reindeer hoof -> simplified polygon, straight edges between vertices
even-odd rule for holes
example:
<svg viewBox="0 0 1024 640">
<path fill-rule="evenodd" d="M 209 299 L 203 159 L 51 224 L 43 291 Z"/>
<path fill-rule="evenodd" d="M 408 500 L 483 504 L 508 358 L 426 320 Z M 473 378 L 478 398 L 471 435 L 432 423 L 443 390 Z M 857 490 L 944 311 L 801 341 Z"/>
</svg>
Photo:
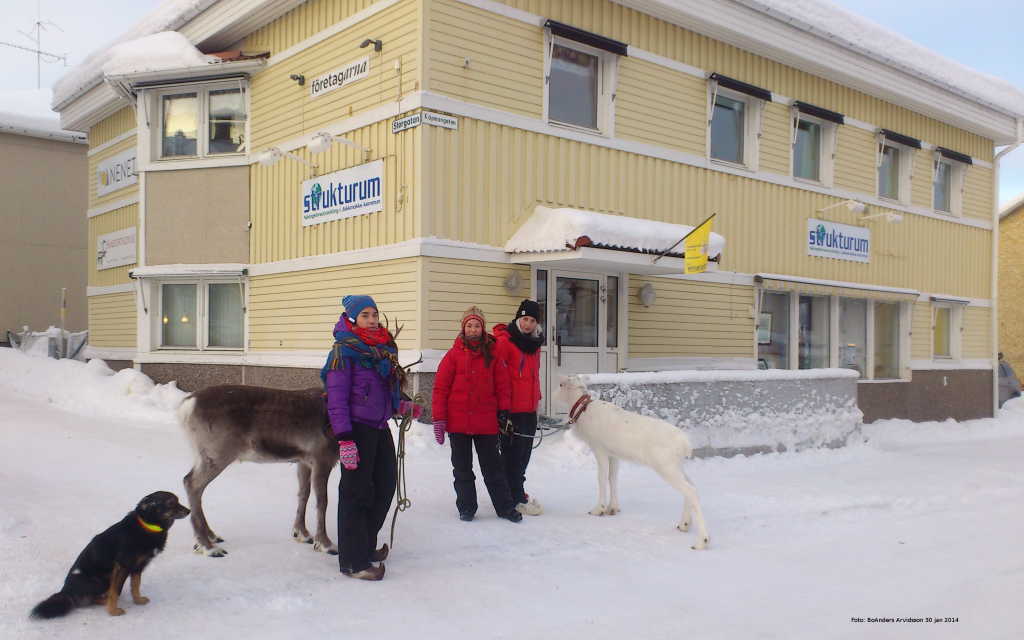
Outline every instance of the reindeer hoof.
<svg viewBox="0 0 1024 640">
<path fill-rule="evenodd" d="M 324 544 L 320 542 L 313 542 L 315 551 L 327 553 L 331 555 L 338 555 L 338 550 L 336 546 L 332 544 Z"/>
<path fill-rule="evenodd" d="M 300 543 L 313 544 L 314 541 L 312 537 L 307 534 L 309 533 L 304 533 L 300 530 L 294 529 L 292 533 L 293 539 Z"/>
<path fill-rule="evenodd" d="M 698 540 L 697 544 L 692 547 L 694 550 L 705 550 L 709 542 L 709 537 L 705 537 L 707 538 L 702 538 Z"/>
<path fill-rule="evenodd" d="M 218 536 L 215 536 L 214 538 L 214 542 L 218 544 L 221 543 L 225 542 L 226 541 L 222 538 Z"/>
<path fill-rule="evenodd" d="M 193 546 L 194 552 L 211 557 L 219 558 L 228 554 L 227 551 L 215 545 L 210 548 L 207 548 L 197 542 Z"/>
<path fill-rule="evenodd" d="M 685 532 L 689 530 L 690 524 L 691 523 L 685 523 L 681 524 L 677 527 L 679 531 Z"/>
<path fill-rule="evenodd" d="M 606 514 L 606 508 L 602 506 L 597 506 L 589 512 L 592 515 L 598 516 L 602 516 Z"/>
</svg>

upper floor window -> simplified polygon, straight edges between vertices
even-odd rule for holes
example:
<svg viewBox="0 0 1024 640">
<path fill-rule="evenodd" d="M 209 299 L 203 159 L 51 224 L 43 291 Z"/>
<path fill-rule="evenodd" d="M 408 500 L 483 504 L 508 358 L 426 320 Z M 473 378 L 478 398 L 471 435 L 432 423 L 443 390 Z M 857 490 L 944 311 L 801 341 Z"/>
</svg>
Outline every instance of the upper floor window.
<svg viewBox="0 0 1024 640">
<path fill-rule="evenodd" d="M 822 135 L 822 124 L 813 121 L 801 119 L 798 123 L 795 135 L 796 140 L 793 146 L 793 172 L 795 177 L 816 182 L 821 182 L 821 161 Z"/>
<path fill-rule="evenodd" d="M 713 73 L 709 76 L 708 131 L 707 153 L 710 159 L 742 166 L 751 169 L 757 169 L 757 142 L 767 103 L 772 100 L 770 91 Z"/>
<path fill-rule="evenodd" d="M 878 133 L 878 151 L 877 196 L 906 204 L 910 202 L 910 187 L 914 169 L 914 164 L 917 151 L 922 148 L 919 140 L 883 129 Z"/>
<path fill-rule="evenodd" d="M 968 168 L 973 164 L 973 159 L 968 156 L 938 146 L 933 155 L 933 207 L 934 211 L 960 216 L 962 204 L 962 194 Z"/>
<path fill-rule="evenodd" d="M 900 191 L 900 182 L 901 148 L 891 145 L 884 145 L 879 166 L 878 179 L 878 196 L 899 201 Z"/>
<path fill-rule="evenodd" d="M 711 157 L 717 159 L 737 164 L 746 164 L 744 160 L 746 123 L 746 101 L 722 95 L 716 95 L 711 127 Z"/>
<path fill-rule="evenodd" d="M 613 104 L 619 58 L 627 54 L 628 48 L 626 44 L 549 19 L 544 25 L 547 30 L 547 53 L 545 63 L 545 120 L 550 123 L 567 126 L 605 135 L 611 135 Z"/>
<path fill-rule="evenodd" d="M 938 211 L 952 213 L 952 193 L 953 167 L 951 163 L 939 160 L 936 160 L 933 199 L 933 208 Z"/>
<path fill-rule="evenodd" d="M 201 158 L 246 153 L 246 128 L 247 120 L 243 89 L 236 83 L 222 83 L 183 88 L 179 87 L 164 90 L 159 94 L 160 122 L 159 159 L 181 158 Z"/>
<path fill-rule="evenodd" d="M 832 167 L 838 134 L 838 125 L 845 124 L 845 117 L 841 114 L 801 102 L 797 101 L 790 107 L 793 120 L 792 139 L 792 167 L 793 177 L 802 180 L 824 184 L 830 186 L 832 181 Z"/>
</svg>

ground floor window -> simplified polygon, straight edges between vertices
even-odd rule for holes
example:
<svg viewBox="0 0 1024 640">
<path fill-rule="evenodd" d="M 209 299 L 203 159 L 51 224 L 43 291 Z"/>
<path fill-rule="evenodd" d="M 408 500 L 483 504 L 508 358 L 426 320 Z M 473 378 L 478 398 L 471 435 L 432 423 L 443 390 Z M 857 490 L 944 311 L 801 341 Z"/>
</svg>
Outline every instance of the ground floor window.
<svg viewBox="0 0 1024 640">
<path fill-rule="evenodd" d="M 940 358 L 948 358 L 952 357 L 950 333 L 951 333 L 951 325 L 952 309 L 949 307 L 936 307 L 933 312 L 933 357 Z"/>
<path fill-rule="evenodd" d="M 859 299 L 841 298 L 839 302 L 839 367 L 857 370 L 862 378 L 866 379 L 867 339 L 867 300 Z"/>
<path fill-rule="evenodd" d="M 201 280 L 192 282 L 160 283 L 160 296 L 161 348 L 207 349 L 241 349 L 244 345 L 244 284 L 237 282 L 215 282 Z"/>
<path fill-rule="evenodd" d="M 895 303 L 874 302 L 874 379 L 896 379 L 900 378 L 899 364 L 900 342 L 900 305 Z"/>
<path fill-rule="evenodd" d="M 798 342 L 798 369 L 826 368 L 830 366 L 830 299 L 825 296 L 808 296 L 800 295 L 798 309 L 799 319 Z"/>
<path fill-rule="evenodd" d="M 618 348 L 618 277 L 614 276 L 607 276 L 606 281 L 606 291 L 607 299 L 606 306 L 607 324 L 606 347 L 611 348 Z"/>
<path fill-rule="evenodd" d="M 763 368 L 772 369 L 789 369 L 789 324 L 789 294 L 769 293 L 763 293 L 760 316 L 757 328 L 757 339 L 759 363 Z"/>
</svg>

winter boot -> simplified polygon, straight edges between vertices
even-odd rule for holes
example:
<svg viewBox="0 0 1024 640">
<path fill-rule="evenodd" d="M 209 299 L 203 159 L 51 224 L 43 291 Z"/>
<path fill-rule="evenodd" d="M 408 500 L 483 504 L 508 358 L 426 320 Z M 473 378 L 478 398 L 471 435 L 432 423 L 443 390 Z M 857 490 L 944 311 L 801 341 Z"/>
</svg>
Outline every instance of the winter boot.
<svg viewBox="0 0 1024 640">
<path fill-rule="evenodd" d="M 529 499 L 529 501 L 525 503 L 521 503 L 516 506 L 516 510 L 521 514 L 525 515 L 536 516 L 541 515 L 543 508 L 541 504 L 535 499 Z"/>
<path fill-rule="evenodd" d="M 501 517 L 506 519 L 512 522 L 517 523 L 521 522 L 523 518 L 522 514 L 518 510 L 514 509 L 507 513 L 501 516 Z"/>
<path fill-rule="evenodd" d="M 474 514 L 468 511 L 460 512 L 460 520 L 466 522 L 471 522 L 474 518 Z"/>
<path fill-rule="evenodd" d="M 389 548 L 387 543 L 384 543 L 382 547 L 378 549 L 372 554 L 370 558 L 371 562 L 381 562 L 387 558 L 389 553 Z"/>
<path fill-rule="evenodd" d="M 362 580 L 373 581 L 381 581 L 385 572 L 385 566 L 381 562 L 378 566 L 370 565 L 370 567 L 364 570 L 356 572 L 347 571 L 343 570 L 342 573 L 348 577 Z"/>
</svg>

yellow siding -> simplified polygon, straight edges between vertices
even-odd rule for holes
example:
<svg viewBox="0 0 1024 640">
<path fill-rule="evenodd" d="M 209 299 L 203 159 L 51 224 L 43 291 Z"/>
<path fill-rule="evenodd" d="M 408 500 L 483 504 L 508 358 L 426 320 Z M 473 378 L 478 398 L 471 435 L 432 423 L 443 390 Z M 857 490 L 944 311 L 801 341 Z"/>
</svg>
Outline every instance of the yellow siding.
<svg viewBox="0 0 1024 640">
<path fill-rule="evenodd" d="M 427 290 L 425 315 L 429 313 L 430 325 L 427 330 L 424 348 L 437 349 L 449 349 L 459 332 L 462 313 L 474 304 L 482 309 L 486 317 L 488 331 L 499 322 L 508 322 L 513 318 L 522 299 L 529 296 L 530 271 L 528 267 L 438 258 L 426 258 L 424 267 L 427 271 Z M 516 269 L 525 282 L 524 291 L 517 295 L 510 294 L 504 286 L 505 278 Z"/>
<path fill-rule="evenodd" d="M 268 51 L 273 55 L 278 53 L 371 6 L 377 0 L 308 0 L 276 20 L 252 33 L 244 39 L 242 46 L 243 50 L 251 53 Z"/>
<path fill-rule="evenodd" d="M 930 360 L 932 356 L 931 346 L 932 330 L 931 302 L 923 301 L 914 302 L 911 342 L 911 360 Z"/>
<path fill-rule="evenodd" d="M 759 169 L 782 175 L 790 175 L 791 136 L 792 124 L 789 118 L 789 107 L 774 103 L 767 103 L 767 110 L 765 114 L 759 146 Z"/>
<path fill-rule="evenodd" d="M 110 348 L 136 348 L 137 325 L 135 299 L 132 293 L 109 294 L 111 295 L 92 296 L 88 298 L 89 332 L 89 342 L 91 346 Z"/>
<path fill-rule="evenodd" d="M 136 117 L 134 111 L 131 107 L 127 107 L 91 127 L 88 133 L 88 140 L 90 149 L 97 147 L 131 130 L 136 128 Z"/>
<path fill-rule="evenodd" d="M 97 167 L 100 162 L 136 146 L 137 136 L 133 135 L 102 152 L 89 157 L 88 191 L 89 195 L 89 208 L 95 208 L 121 200 L 138 194 L 139 190 L 138 183 L 109 193 L 101 197 L 97 197 Z"/>
<path fill-rule="evenodd" d="M 402 61 L 402 92 L 406 95 L 416 90 L 419 67 L 418 58 L 420 7 L 418 0 L 407 0 L 296 55 L 253 76 L 251 112 L 252 152 L 259 152 L 270 146 L 309 133 L 353 115 L 395 102 L 397 95 L 398 75 L 393 66 L 398 59 Z M 314 99 L 308 98 L 312 80 L 368 55 L 370 60 L 368 77 Z M 358 46 L 368 33 L 383 40 L 385 44 L 380 55 Z M 306 85 L 300 87 L 288 77 L 293 74 L 305 75 Z"/>
<path fill-rule="evenodd" d="M 1000 237 L 998 295 L 998 337 L 999 351 L 1004 352 L 1004 358 L 1014 369 L 1018 376 L 1024 376 L 1024 214 L 1022 208 L 1001 218 L 999 226 Z"/>
<path fill-rule="evenodd" d="M 932 210 L 933 187 L 932 152 L 922 149 L 917 152 L 915 159 L 913 177 L 911 181 L 911 199 L 910 204 Z"/>
<path fill-rule="evenodd" d="M 961 358 L 966 359 L 991 359 L 990 330 L 991 308 L 972 306 L 968 306 L 963 310 L 966 315 L 961 336 Z M 955 331 L 959 327 L 954 327 Z"/>
<path fill-rule="evenodd" d="M 428 127 L 421 127 L 393 135 L 390 119 L 346 134 L 349 139 L 373 150 L 369 160 L 384 159 L 383 211 L 315 225 L 303 228 L 301 213 L 301 182 L 314 177 L 358 165 L 362 152 L 340 144 L 334 144 L 328 152 L 311 157 L 305 148 L 295 151 L 321 167 L 316 172 L 302 164 L 287 159 L 269 168 L 254 163 L 250 169 L 250 198 L 253 227 L 250 233 L 250 260 L 254 263 L 263 263 L 391 244 L 415 237 L 414 179 L 419 132 Z M 405 202 L 398 204 L 396 195 L 405 184 Z"/>
<path fill-rule="evenodd" d="M 754 358 L 753 327 L 747 311 L 753 304 L 753 287 L 706 283 L 654 277 L 632 276 L 629 283 L 628 356 L 634 358 L 701 356 Z M 647 309 L 639 300 L 638 291 L 648 283 L 652 284 L 658 296 L 653 305 Z"/>
<path fill-rule="evenodd" d="M 410 349 L 419 347 L 419 331 L 416 301 L 419 294 L 419 259 L 403 259 L 255 277 L 251 278 L 248 309 L 250 349 L 254 352 L 309 350 L 321 349 L 326 353 L 333 343 L 332 332 L 342 310 L 341 300 L 346 294 L 361 293 L 372 295 L 382 313 L 381 322 L 386 314 L 393 332 L 400 323 L 404 328 L 396 341 L 400 349 Z"/>
<path fill-rule="evenodd" d="M 649 62 L 633 58 L 624 58 L 620 62 L 615 109 L 615 137 L 640 142 L 702 156 L 706 154 L 707 83 L 699 78 L 679 73 Z"/>
<path fill-rule="evenodd" d="M 870 195 L 876 195 L 877 153 L 877 136 L 870 132 L 847 125 L 838 127 L 837 153 L 834 163 L 834 187 Z"/>
<path fill-rule="evenodd" d="M 450 0 L 433 0 L 430 5 L 429 84 L 430 90 L 463 100 L 539 119 L 543 116 L 543 71 L 544 63 L 543 30 L 496 14 Z M 471 59 L 468 68 L 463 64 L 467 56 Z"/>
<path fill-rule="evenodd" d="M 808 257 L 805 248 L 806 219 L 814 217 L 856 226 L 859 215 L 840 207 L 818 214 L 819 210 L 839 202 L 837 198 L 699 168 L 515 129 L 462 117 L 459 131 L 422 127 L 425 175 L 421 198 L 424 227 L 423 234 L 501 247 L 525 220 L 534 202 L 692 225 L 717 212 L 714 229 L 727 239 L 721 269 L 746 273 L 765 272 L 915 289 L 976 298 L 989 298 L 988 270 L 991 232 L 938 219 L 909 215 L 901 225 L 868 222 L 875 250 L 870 264 Z"/>
<path fill-rule="evenodd" d="M 88 284 L 93 287 L 108 286 L 131 283 L 127 272 L 136 265 L 125 265 L 97 271 L 96 256 L 97 238 L 102 235 L 132 227 L 138 228 L 138 204 L 133 204 L 89 219 L 88 230 L 88 242 L 86 254 L 89 261 L 89 271 Z"/>
<path fill-rule="evenodd" d="M 992 206 L 993 188 L 993 170 L 974 165 L 966 167 L 967 174 L 962 197 L 962 213 L 963 217 L 991 222 L 993 210 Z M 959 188 L 960 184 L 954 184 L 955 189 Z"/>
</svg>

